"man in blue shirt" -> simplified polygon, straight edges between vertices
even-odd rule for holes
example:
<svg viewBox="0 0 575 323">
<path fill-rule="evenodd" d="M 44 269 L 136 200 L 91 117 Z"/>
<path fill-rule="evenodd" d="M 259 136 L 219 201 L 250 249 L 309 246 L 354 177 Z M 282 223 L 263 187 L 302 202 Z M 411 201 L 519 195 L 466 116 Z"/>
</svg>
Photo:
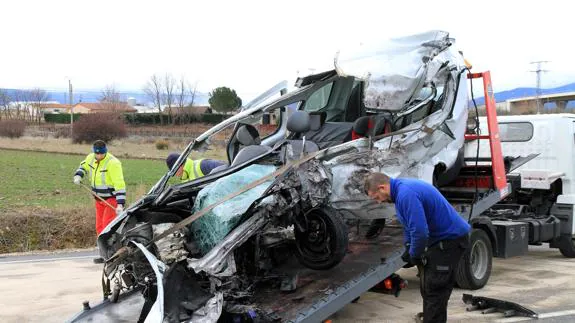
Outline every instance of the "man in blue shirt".
<svg viewBox="0 0 575 323">
<path fill-rule="evenodd" d="M 395 204 L 397 220 L 404 226 L 404 241 L 407 249 L 402 257 L 408 266 L 417 265 L 420 272 L 420 289 L 423 299 L 423 315 L 423 322 L 446 322 L 447 316 L 447 306 L 455 281 L 455 273 L 458 263 L 469 246 L 469 234 L 472 228 L 457 212 L 434 186 L 418 179 L 396 178 L 391 178 L 381 173 L 371 173 L 366 177 L 365 188 L 367 195 L 379 202 L 391 202 Z"/>
</svg>

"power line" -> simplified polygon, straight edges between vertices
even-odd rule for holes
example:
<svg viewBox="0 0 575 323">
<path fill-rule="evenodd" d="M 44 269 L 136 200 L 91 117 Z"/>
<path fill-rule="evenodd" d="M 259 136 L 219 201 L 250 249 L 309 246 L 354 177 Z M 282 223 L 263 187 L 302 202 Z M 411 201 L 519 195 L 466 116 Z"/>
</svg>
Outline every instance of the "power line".
<svg viewBox="0 0 575 323">
<path fill-rule="evenodd" d="M 541 64 L 549 62 L 550 61 L 533 61 L 535 62 L 530 62 L 530 64 L 537 64 L 537 69 L 533 71 L 529 71 L 531 72 L 535 72 L 536 74 L 536 98 L 537 110 L 537 114 L 541 114 L 541 102 L 540 98 L 541 94 L 541 73 L 544 72 L 548 72 L 548 70 L 542 70 L 541 68 Z"/>
</svg>

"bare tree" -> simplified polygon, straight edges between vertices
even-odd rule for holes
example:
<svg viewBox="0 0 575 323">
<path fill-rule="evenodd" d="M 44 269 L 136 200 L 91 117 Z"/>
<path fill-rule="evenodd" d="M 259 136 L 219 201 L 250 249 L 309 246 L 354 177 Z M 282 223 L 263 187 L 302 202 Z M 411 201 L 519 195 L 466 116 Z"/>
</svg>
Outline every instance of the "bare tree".
<svg viewBox="0 0 575 323">
<path fill-rule="evenodd" d="M 174 121 L 172 111 L 172 105 L 173 105 L 175 101 L 175 97 L 174 92 L 176 84 L 176 81 L 172 75 L 168 73 L 166 73 L 164 79 L 164 89 L 162 97 L 163 97 L 163 101 L 166 106 L 170 120 L 172 120 L 172 124 Z"/>
<path fill-rule="evenodd" d="M 103 106 L 106 110 L 113 111 L 117 111 L 121 110 L 124 105 L 124 101 L 121 94 L 117 91 L 114 85 L 108 85 L 102 90 L 98 99 L 101 106 Z"/>
<path fill-rule="evenodd" d="M 158 112 L 160 117 L 160 122 L 163 126 L 162 112 L 161 108 L 162 100 L 162 83 L 160 78 L 155 74 L 150 77 L 144 89 L 144 91 L 149 100 L 151 100 L 156 107 L 158 108 Z"/>
<path fill-rule="evenodd" d="M 43 107 L 42 105 L 46 103 L 50 98 L 49 94 L 45 91 L 39 88 L 36 88 L 29 91 L 29 95 L 31 106 L 34 110 L 33 113 L 34 121 L 40 124 L 43 117 Z"/>
<path fill-rule="evenodd" d="M 192 115 L 194 114 L 194 104 L 196 99 L 197 93 L 197 82 L 196 82 L 192 85 L 188 84 L 188 93 L 189 91 L 188 97 L 189 95 L 188 104 L 188 108 L 186 109 L 188 117 L 188 120 L 190 120 Z"/>
<path fill-rule="evenodd" d="M 187 123 L 189 122 L 189 117 L 187 113 L 186 112 L 186 107 L 188 99 L 187 100 L 188 85 L 186 81 L 184 76 L 182 76 L 179 81 L 177 91 L 177 98 L 178 116 L 179 118 L 183 118 L 184 122 Z"/>
<path fill-rule="evenodd" d="M 8 92 L 9 91 L 3 90 L 5 89 L 0 89 L 0 109 L 2 110 L 2 114 L 0 114 L 0 120 L 2 119 L 2 115 L 3 113 L 5 119 L 10 119 L 11 117 L 11 111 L 10 107 L 12 99 Z"/>
<path fill-rule="evenodd" d="M 30 101 L 30 95 L 29 91 L 25 90 L 15 90 L 12 95 L 11 100 L 12 98 L 12 105 L 14 112 L 12 116 L 16 119 L 21 119 L 25 120 L 30 119 L 31 115 L 29 111 L 30 109 L 29 105 Z"/>
<path fill-rule="evenodd" d="M 189 94 L 189 106 L 192 107 L 194 106 L 195 101 L 197 94 L 197 82 L 195 82 L 192 86 L 188 84 Z"/>
</svg>

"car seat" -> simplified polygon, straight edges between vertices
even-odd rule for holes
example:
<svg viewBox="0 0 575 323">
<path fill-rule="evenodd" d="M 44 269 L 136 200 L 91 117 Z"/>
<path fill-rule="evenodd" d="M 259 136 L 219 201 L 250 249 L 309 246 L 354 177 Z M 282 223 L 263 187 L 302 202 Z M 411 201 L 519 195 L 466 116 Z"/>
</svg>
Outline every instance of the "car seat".
<svg viewBox="0 0 575 323">
<path fill-rule="evenodd" d="M 374 115 L 370 116 L 364 116 L 357 119 L 354 123 L 351 133 L 351 140 L 373 136 L 377 136 L 391 132 L 391 123 L 387 117 L 382 115 Z"/>
<path fill-rule="evenodd" d="M 232 161 L 231 166 L 237 165 L 264 154 L 272 150 L 272 148 L 265 145 L 261 145 L 261 141 L 258 130 L 252 125 L 244 124 L 237 131 L 235 137 L 240 144 L 244 146 L 237 154 Z M 213 170 L 212 173 L 219 168 L 219 167 Z"/>
<path fill-rule="evenodd" d="M 291 132 L 294 135 L 290 138 L 299 138 L 301 135 L 301 139 L 290 139 L 286 140 L 288 144 L 291 148 L 294 156 L 300 157 L 303 152 L 311 152 L 319 150 L 319 146 L 314 142 L 306 139 L 305 135 L 302 134 L 312 130 L 312 118 L 308 112 L 303 111 L 295 111 L 289 118 L 287 122 L 287 130 Z M 321 115 L 315 115 L 313 119 L 320 118 L 317 122 L 321 123 Z"/>
</svg>

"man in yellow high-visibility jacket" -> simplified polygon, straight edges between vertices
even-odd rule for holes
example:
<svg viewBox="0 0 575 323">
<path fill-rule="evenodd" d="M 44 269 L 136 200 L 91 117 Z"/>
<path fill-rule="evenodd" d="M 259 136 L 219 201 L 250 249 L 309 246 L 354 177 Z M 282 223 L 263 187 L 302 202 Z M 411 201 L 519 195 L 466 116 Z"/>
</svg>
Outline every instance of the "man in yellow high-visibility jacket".
<svg viewBox="0 0 575 323">
<path fill-rule="evenodd" d="M 193 160 L 188 157 L 186 161 L 176 172 L 176 176 L 180 178 L 182 183 L 183 182 L 191 181 L 208 174 L 215 168 L 226 164 L 225 162 L 217 160 L 207 159 L 203 159 Z M 173 153 L 167 157 L 166 162 L 168 169 L 172 169 L 175 163 L 181 154 Z"/>
<path fill-rule="evenodd" d="M 122 164 L 117 158 L 107 151 L 106 143 L 100 139 L 93 143 L 93 153 L 89 154 L 80 164 L 74 176 L 74 183 L 80 185 L 83 177 L 88 173 L 89 182 L 93 192 L 116 209 L 113 209 L 100 199 L 95 198 L 96 218 L 96 231 L 98 235 L 115 217 L 115 216 L 123 211 L 126 200 L 126 186 L 123 175 Z"/>
</svg>

